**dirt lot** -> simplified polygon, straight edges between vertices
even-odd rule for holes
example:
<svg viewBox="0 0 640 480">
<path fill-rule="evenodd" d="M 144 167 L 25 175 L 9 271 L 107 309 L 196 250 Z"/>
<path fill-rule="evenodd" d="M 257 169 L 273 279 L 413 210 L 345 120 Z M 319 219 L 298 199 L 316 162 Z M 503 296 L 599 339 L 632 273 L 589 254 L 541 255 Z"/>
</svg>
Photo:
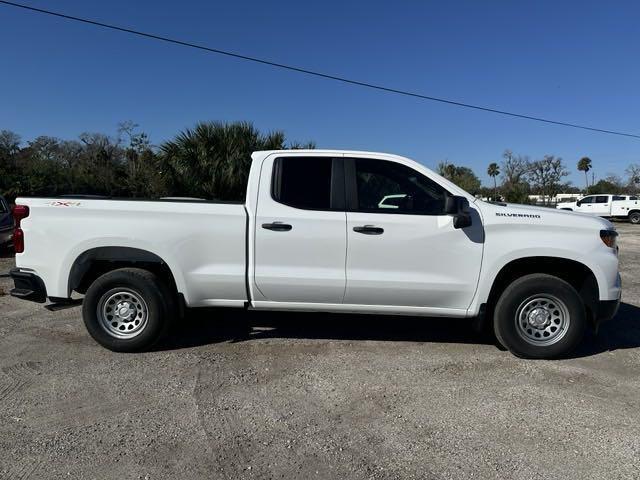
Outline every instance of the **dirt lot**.
<svg viewBox="0 0 640 480">
<path fill-rule="evenodd" d="M 640 467 L 640 228 L 619 223 L 624 303 L 616 319 L 602 328 L 599 337 L 590 337 L 572 359 L 551 362 L 519 360 L 476 337 L 465 322 L 442 319 L 380 318 L 357 316 L 205 313 L 187 321 L 172 339 L 152 353 L 114 354 L 96 345 L 84 330 L 78 308 L 55 312 L 0 294 L 0 479 L 77 478 L 231 478 L 324 478 L 341 479 L 396 478 L 559 478 L 639 478 Z M 0 259 L 0 274 L 12 267 L 12 257 Z M 10 280 L 0 277 L 0 289 L 9 290 Z M 250 333 L 239 326 L 248 319 L 252 327 Z"/>
</svg>

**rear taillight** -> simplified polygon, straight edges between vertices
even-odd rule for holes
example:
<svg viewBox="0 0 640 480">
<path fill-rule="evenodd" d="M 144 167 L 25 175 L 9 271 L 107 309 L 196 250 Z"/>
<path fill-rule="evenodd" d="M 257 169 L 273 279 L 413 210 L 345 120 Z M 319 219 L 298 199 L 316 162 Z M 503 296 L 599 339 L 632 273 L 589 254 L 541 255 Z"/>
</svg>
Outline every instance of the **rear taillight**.
<svg viewBox="0 0 640 480">
<path fill-rule="evenodd" d="M 21 227 L 21 220 L 29 216 L 29 207 L 24 205 L 17 205 L 12 209 L 13 217 L 15 222 L 13 236 L 13 242 L 15 253 L 24 253 L 24 233 Z"/>
<path fill-rule="evenodd" d="M 13 240 L 14 249 L 15 253 L 23 253 L 24 251 L 24 233 L 22 229 L 20 228 L 15 228 L 13 234 Z"/>
</svg>

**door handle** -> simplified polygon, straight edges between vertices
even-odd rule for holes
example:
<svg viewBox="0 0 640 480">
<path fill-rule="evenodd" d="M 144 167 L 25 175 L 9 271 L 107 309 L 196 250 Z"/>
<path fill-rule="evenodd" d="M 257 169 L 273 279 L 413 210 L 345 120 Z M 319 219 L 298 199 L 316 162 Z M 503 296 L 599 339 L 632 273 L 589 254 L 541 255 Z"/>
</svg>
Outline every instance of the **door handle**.
<svg viewBox="0 0 640 480">
<path fill-rule="evenodd" d="M 281 232 L 293 230 L 292 229 L 292 225 L 283 223 L 284 222 L 274 222 L 272 223 L 266 223 L 262 224 L 262 228 L 274 231 L 283 231 Z"/>
<path fill-rule="evenodd" d="M 359 226 L 353 227 L 353 231 L 355 232 L 364 234 L 369 235 L 379 235 L 383 234 L 384 230 L 384 229 L 380 227 L 376 227 L 372 225 L 366 225 L 362 226 Z"/>
</svg>

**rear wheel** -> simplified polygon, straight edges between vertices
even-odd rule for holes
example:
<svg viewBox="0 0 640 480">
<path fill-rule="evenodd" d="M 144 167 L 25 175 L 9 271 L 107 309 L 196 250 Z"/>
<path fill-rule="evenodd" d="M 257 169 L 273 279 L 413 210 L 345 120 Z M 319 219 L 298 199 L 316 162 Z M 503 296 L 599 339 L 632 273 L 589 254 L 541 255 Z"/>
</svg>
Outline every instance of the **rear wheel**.
<svg viewBox="0 0 640 480">
<path fill-rule="evenodd" d="M 146 350 L 159 340 L 166 331 L 173 313 L 173 305 L 171 293 L 160 278 L 146 270 L 134 268 L 125 268 L 108 272 L 97 279 L 87 290 L 83 303 L 83 317 L 86 328 L 92 337 L 103 346 L 113 351 L 130 352 Z"/>
<path fill-rule="evenodd" d="M 519 278 L 507 287 L 500 297 L 496 305 L 494 319 L 494 331 L 499 342 L 517 356 L 525 358 L 556 358 L 570 353 L 580 342 L 586 329 L 586 317 L 584 305 L 577 291 L 568 283 L 557 277 L 545 274 L 532 274 Z"/>
<path fill-rule="evenodd" d="M 631 212 L 633 213 L 629 214 L 629 219 L 630 223 L 635 224 L 640 224 L 640 212 Z"/>
</svg>

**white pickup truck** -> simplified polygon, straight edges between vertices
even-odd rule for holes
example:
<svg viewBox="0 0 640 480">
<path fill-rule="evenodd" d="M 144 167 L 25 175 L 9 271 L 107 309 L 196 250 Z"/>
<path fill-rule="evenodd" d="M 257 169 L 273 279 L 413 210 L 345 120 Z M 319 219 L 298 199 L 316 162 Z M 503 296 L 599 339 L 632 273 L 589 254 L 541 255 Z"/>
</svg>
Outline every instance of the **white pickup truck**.
<svg viewBox="0 0 640 480">
<path fill-rule="evenodd" d="M 640 224 L 640 204 L 638 196 L 630 195 L 600 194 L 586 196 L 574 202 L 569 202 L 557 203 L 556 209 L 569 210 L 582 213 L 586 213 L 602 217 L 621 219 L 627 219 L 634 224 Z"/>
<path fill-rule="evenodd" d="M 293 150 L 254 152 L 244 203 L 233 204 L 210 201 L 88 199 L 84 198 L 18 198 L 15 212 L 16 267 L 11 273 L 15 283 L 13 296 L 40 302 L 69 303 L 73 291 L 83 294 L 83 319 L 94 340 L 114 351 L 146 350 L 163 335 L 171 321 L 179 321 L 183 307 L 232 307 L 262 310 L 344 312 L 434 317 L 463 317 L 490 322 L 500 343 L 520 357 L 551 358 L 565 355 L 579 343 L 585 331 L 616 315 L 621 295 L 615 228 L 606 220 L 559 210 L 482 202 L 417 162 L 395 155 L 349 151 Z M 403 201 L 381 202 L 392 194 Z"/>
</svg>

